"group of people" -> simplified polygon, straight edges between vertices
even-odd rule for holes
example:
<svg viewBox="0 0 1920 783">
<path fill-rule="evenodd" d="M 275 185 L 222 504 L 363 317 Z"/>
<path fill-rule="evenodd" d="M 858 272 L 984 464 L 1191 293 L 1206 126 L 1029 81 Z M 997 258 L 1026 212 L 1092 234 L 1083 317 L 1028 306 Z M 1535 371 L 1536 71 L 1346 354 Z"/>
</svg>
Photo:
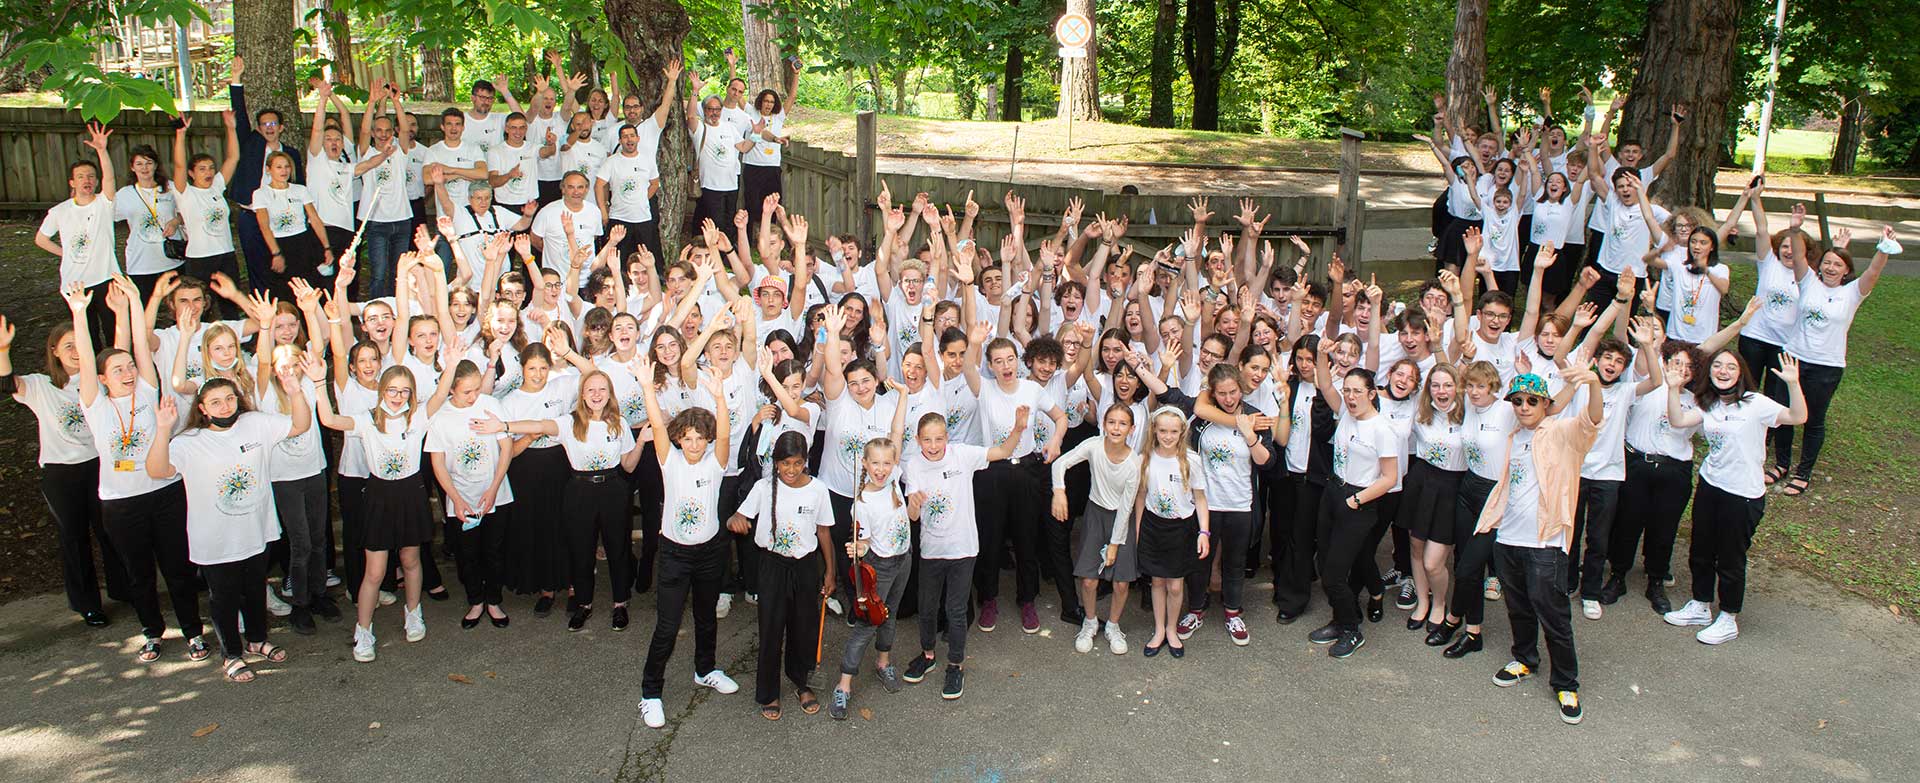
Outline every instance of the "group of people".
<svg viewBox="0 0 1920 783">
<path fill-rule="evenodd" d="M 657 244 L 657 145 L 682 75 L 674 63 L 653 106 L 629 93 L 615 118 L 608 95 L 571 76 L 537 82 L 525 114 L 500 80 L 474 85 L 474 109 L 443 114 L 444 139 L 421 152 L 396 88 L 376 83 L 352 146 L 346 105 L 321 84 L 304 167 L 278 140 L 279 116 L 246 117 L 237 83 L 224 161 L 174 150 L 171 184 L 151 151 L 132 154 L 133 184 L 117 190 L 104 127 L 88 131 L 97 159 L 72 165 L 72 198 L 51 210 L 37 239 L 57 256 L 72 322 L 45 335 L 45 372 L 15 376 L 6 360 L 15 328 L 0 321 L 0 384 L 39 418 L 43 488 L 61 530 L 69 603 L 90 625 L 104 625 L 89 539 L 106 553 L 108 594 L 131 603 L 144 630 L 138 660 L 158 661 L 167 626 L 152 573 L 160 571 L 191 660 L 211 657 L 197 595 L 206 590 L 225 678 L 242 683 L 287 652 L 267 639 L 273 613 L 302 635 L 345 617 L 330 588 L 352 602 L 353 658 L 376 660 L 378 609 L 398 602 L 406 641 L 426 638 L 422 601 L 449 598 L 437 561 L 451 554 L 467 606 L 462 629 L 509 626 L 508 595 L 525 596 L 536 619 L 563 605 L 566 629 L 628 629 L 633 593 L 653 591 L 656 612 L 640 688 L 644 722 L 663 727 L 666 674 L 691 605 L 695 685 L 730 694 L 739 687 L 715 662 L 716 627 L 739 598 L 758 606 L 757 710 L 777 720 L 788 692 L 802 711 L 845 719 L 863 673 L 891 693 L 939 672 L 943 699 L 963 696 L 967 637 L 1011 619 L 1036 634 L 1043 578 L 1051 582 L 1077 652 L 1129 653 L 1127 595 L 1139 584 L 1143 656 L 1179 658 L 1212 617 L 1235 646 L 1252 642 L 1246 587 L 1265 560 L 1280 625 L 1308 614 L 1317 578 L 1333 619 L 1306 636 L 1341 659 L 1359 652 L 1390 597 L 1427 644 L 1454 660 L 1482 650 L 1485 600 L 1505 599 L 1515 643 L 1493 682 L 1508 687 L 1538 671 L 1543 631 L 1561 719 L 1581 720 L 1570 596 L 1592 620 L 1621 598 L 1638 550 L 1651 608 L 1714 645 L 1738 635 L 1748 547 L 1770 482 L 1805 490 L 1857 308 L 1897 247 L 1889 232 L 1865 270 L 1792 224 L 1772 234 L 1757 180 L 1718 232 L 1706 212 L 1653 206 L 1634 142 L 1592 137 L 1570 155 L 1559 127 L 1481 134 L 1440 117 L 1436 153 L 1454 146 L 1437 274 L 1403 304 L 1335 258 L 1314 276 L 1304 241 L 1274 245 L 1252 200 L 1220 231 L 1209 199 L 1197 197 L 1182 240 L 1136 254 L 1127 216 L 1086 215 L 1077 201 L 1043 228 L 1013 191 L 1000 200 L 1010 229 L 989 249 L 974 231 L 983 205 L 879 194 L 876 236 L 821 235 L 779 199 L 782 91 L 765 90 L 746 108 L 744 80 L 687 109 L 702 187 L 698 236 L 669 256 Z M 1728 278 L 1719 245 L 1746 209 L 1763 244 L 1757 293 L 1736 321 L 1719 324 Z M 1665 596 L 1679 519 L 1692 497 L 1691 599 L 1675 610 Z M 825 703 L 809 684 L 823 654 L 823 612 L 847 618 L 837 681 Z M 1576 249 L 1583 192 L 1596 200 L 1591 258 Z M 251 291 L 237 285 L 229 216 L 234 215 Z M 893 655 L 902 619 L 916 618 L 918 647 Z M 1801 464 L 1788 475 L 1793 427 L 1805 424 Z M 114 249 L 114 221 L 129 221 L 123 268 Z M 185 253 L 155 249 L 184 230 Z"/>
</svg>

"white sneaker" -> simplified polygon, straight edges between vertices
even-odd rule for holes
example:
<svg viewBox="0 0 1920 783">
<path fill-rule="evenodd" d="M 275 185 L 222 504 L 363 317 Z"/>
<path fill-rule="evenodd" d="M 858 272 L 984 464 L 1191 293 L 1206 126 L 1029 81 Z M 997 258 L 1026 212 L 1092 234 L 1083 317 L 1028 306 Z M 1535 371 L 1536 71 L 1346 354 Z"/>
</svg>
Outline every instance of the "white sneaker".
<svg viewBox="0 0 1920 783">
<path fill-rule="evenodd" d="M 405 636 L 406 642 L 417 642 L 423 640 L 426 636 L 426 629 L 421 606 L 417 605 L 403 611 Z"/>
<path fill-rule="evenodd" d="M 1666 613 L 1663 618 L 1668 624 L 1676 626 L 1707 626 L 1713 619 L 1712 607 L 1708 604 L 1695 600 L 1689 600 L 1684 606 L 1677 610 Z"/>
<path fill-rule="evenodd" d="M 266 595 L 266 607 L 270 615 L 277 617 L 285 617 L 291 615 L 292 607 L 278 596 L 271 585 L 264 587 Z"/>
<path fill-rule="evenodd" d="M 1496 577 L 1487 577 L 1483 583 L 1483 597 L 1487 600 L 1502 600 L 1502 591 L 1499 579 Z"/>
<path fill-rule="evenodd" d="M 828 597 L 825 602 L 827 608 L 830 613 L 836 616 L 841 616 L 844 612 L 840 602 L 834 597 Z"/>
<path fill-rule="evenodd" d="M 1600 602 L 1596 600 L 1582 600 L 1582 612 L 1586 619 L 1593 620 L 1599 620 L 1603 615 L 1603 611 Z"/>
<path fill-rule="evenodd" d="M 648 727 L 658 729 L 664 727 L 666 722 L 663 706 L 661 700 L 656 698 L 648 698 L 641 701 L 639 705 L 643 720 Z"/>
<path fill-rule="evenodd" d="M 1712 623 L 1696 634 L 1696 639 L 1704 644 L 1713 645 L 1723 644 L 1736 638 L 1739 632 L 1736 614 L 1722 611 Z"/>
<path fill-rule="evenodd" d="M 746 603 L 757 606 L 759 603 L 759 597 L 757 593 L 751 592 L 746 592 L 745 597 Z"/>
<path fill-rule="evenodd" d="M 376 638 L 370 628 L 356 625 L 354 630 L 353 643 L 353 658 L 359 662 L 371 662 L 375 660 L 376 654 L 375 646 Z"/>
<path fill-rule="evenodd" d="M 397 596 L 392 592 L 384 590 L 379 590 L 378 595 L 377 602 L 379 606 L 391 606 L 397 602 Z"/>
<path fill-rule="evenodd" d="M 1099 620 L 1092 618 L 1084 619 L 1081 627 L 1074 640 L 1074 647 L 1077 653 L 1090 653 L 1093 646 L 1093 639 L 1098 630 Z"/>
<path fill-rule="evenodd" d="M 1121 630 L 1117 623 L 1108 622 L 1105 629 L 1105 635 L 1108 641 L 1110 652 L 1115 655 L 1125 655 L 1129 652 L 1126 635 Z"/>
<path fill-rule="evenodd" d="M 739 688 L 738 684 L 723 671 L 717 668 L 702 676 L 694 676 L 695 684 L 711 688 L 722 694 L 732 694 L 737 692 Z"/>
<path fill-rule="evenodd" d="M 731 594 L 722 592 L 718 597 L 716 606 L 715 615 L 717 619 L 723 619 L 728 616 L 733 602 L 733 598 Z"/>
<path fill-rule="evenodd" d="M 327 588 L 339 587 L 343 581 L 333 570 L 327 570 L 324 583 Z"/>
</svg>

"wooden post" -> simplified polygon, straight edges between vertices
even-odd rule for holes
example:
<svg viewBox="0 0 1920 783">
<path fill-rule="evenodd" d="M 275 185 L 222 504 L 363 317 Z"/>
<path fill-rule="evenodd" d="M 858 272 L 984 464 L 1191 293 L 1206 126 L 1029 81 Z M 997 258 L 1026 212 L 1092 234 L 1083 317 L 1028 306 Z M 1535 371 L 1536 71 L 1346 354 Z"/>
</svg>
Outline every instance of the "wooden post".
<svg viewBox="0 0 1920 783">
<path fill-rule="evenodd" d="M 1824 192 L 1816 191 L 1814 197 L 1814 208 L 1819 224 L 1822 246 L 1831 246 L 1831 239 L 1827 207 Z M 1756 243 L 1762 240 L 1756 237 Z"/>
<path fill-rule="evenodd" d="M 856 113 L 856 162 L 855 181 L 852 189 L 855 201 L 851 223 L 857 230 L 856 235 L 866 242 L 872 242 L 872 219 L 867 207 L 873 203 L 877 189 L 877 121 L 875 111 L 868 110 Z"/>
<path fill-rule="evenodd" d="M 1349 269 L 1358 272 L 1362 262 L 1360 224 L 1361 201 L 1358 185 L 1360 166 L 1360 143 L 1365 137 L 1365 133 L 1343 126 L 1340 130 L 1341 156 L 1338 173 L 1338 183 L 1335 214 L 1336 227 L 1346 229 L 1345 239 L 1336 241 L 1337 251 L 1346 262 Z"/>
</svg>

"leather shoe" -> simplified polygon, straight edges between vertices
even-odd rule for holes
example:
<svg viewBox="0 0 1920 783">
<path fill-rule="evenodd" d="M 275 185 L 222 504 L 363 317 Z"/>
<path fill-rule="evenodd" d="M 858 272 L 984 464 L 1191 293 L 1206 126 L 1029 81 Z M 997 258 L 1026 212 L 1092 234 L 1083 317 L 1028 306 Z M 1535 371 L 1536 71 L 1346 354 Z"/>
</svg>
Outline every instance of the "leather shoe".
<svg viewBox="0 0 1920 783">
<path fill-rule="evenodd" d="M 1613 605 L 1624 595 L 1625 589 L 1623 577 L 1615 573 L 1603 586 L 1598 600 L 1603 605 Z"/>
<path fill-rule="evenodd" d="M 1458 659 L 1474 652 L 1482 651 L 1483 647 L 1482 638 L 1480 634 L 1469 632 L 1460 637 L 1454 644 L 1443 651 L 1443 656 L 1449 659 Z"/>
<path fill-rule="evenodd" d="M 102 627 L 109 624 L 110 620 L 104 612 L 97 610 L 80 613 L 83 621 L 87 626 L 94 627 Z"/>
<path fill-rule="evenodd" d="M 1371 622 L 1381 622 L 1384 617 L 1384 594 L 1378 595 L 1370 596 L 1367 602 L 1367 619 Z"/>
<path fill-rule="evenodd" d="M 1425 640 L 1427 646 L 1439 647 L 1446 646 L 1460 627 L 1460 624 L 1443 622 L 1439 624 L 1429 623 L 1429 632 Z"/>
<path fill-rule="evenodd" d="M 1651 579 L 1646 592 L 1646 596 L 1655 612 L 1663 615 L 1673 610 L 1666 593 L 1664 585 L 1660 579 Z"/>
</svg>

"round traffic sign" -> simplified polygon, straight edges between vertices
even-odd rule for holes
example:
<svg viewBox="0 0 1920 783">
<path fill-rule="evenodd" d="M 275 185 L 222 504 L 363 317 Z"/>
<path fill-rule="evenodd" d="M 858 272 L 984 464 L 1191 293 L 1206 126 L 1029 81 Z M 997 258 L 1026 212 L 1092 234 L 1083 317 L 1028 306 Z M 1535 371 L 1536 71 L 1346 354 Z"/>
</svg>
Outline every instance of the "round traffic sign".
<svg viewBox="0 0 1920 783">
<path fill-rule="evenodd" d="M 1091 20 L 1087 16 L 1077 13 L 1068 13 L 1061 17 L 1055 27 L 1056 38 L 1061 47 L 1083 47 L 1091 38 L 1093 27 Z"/>
</svg>

